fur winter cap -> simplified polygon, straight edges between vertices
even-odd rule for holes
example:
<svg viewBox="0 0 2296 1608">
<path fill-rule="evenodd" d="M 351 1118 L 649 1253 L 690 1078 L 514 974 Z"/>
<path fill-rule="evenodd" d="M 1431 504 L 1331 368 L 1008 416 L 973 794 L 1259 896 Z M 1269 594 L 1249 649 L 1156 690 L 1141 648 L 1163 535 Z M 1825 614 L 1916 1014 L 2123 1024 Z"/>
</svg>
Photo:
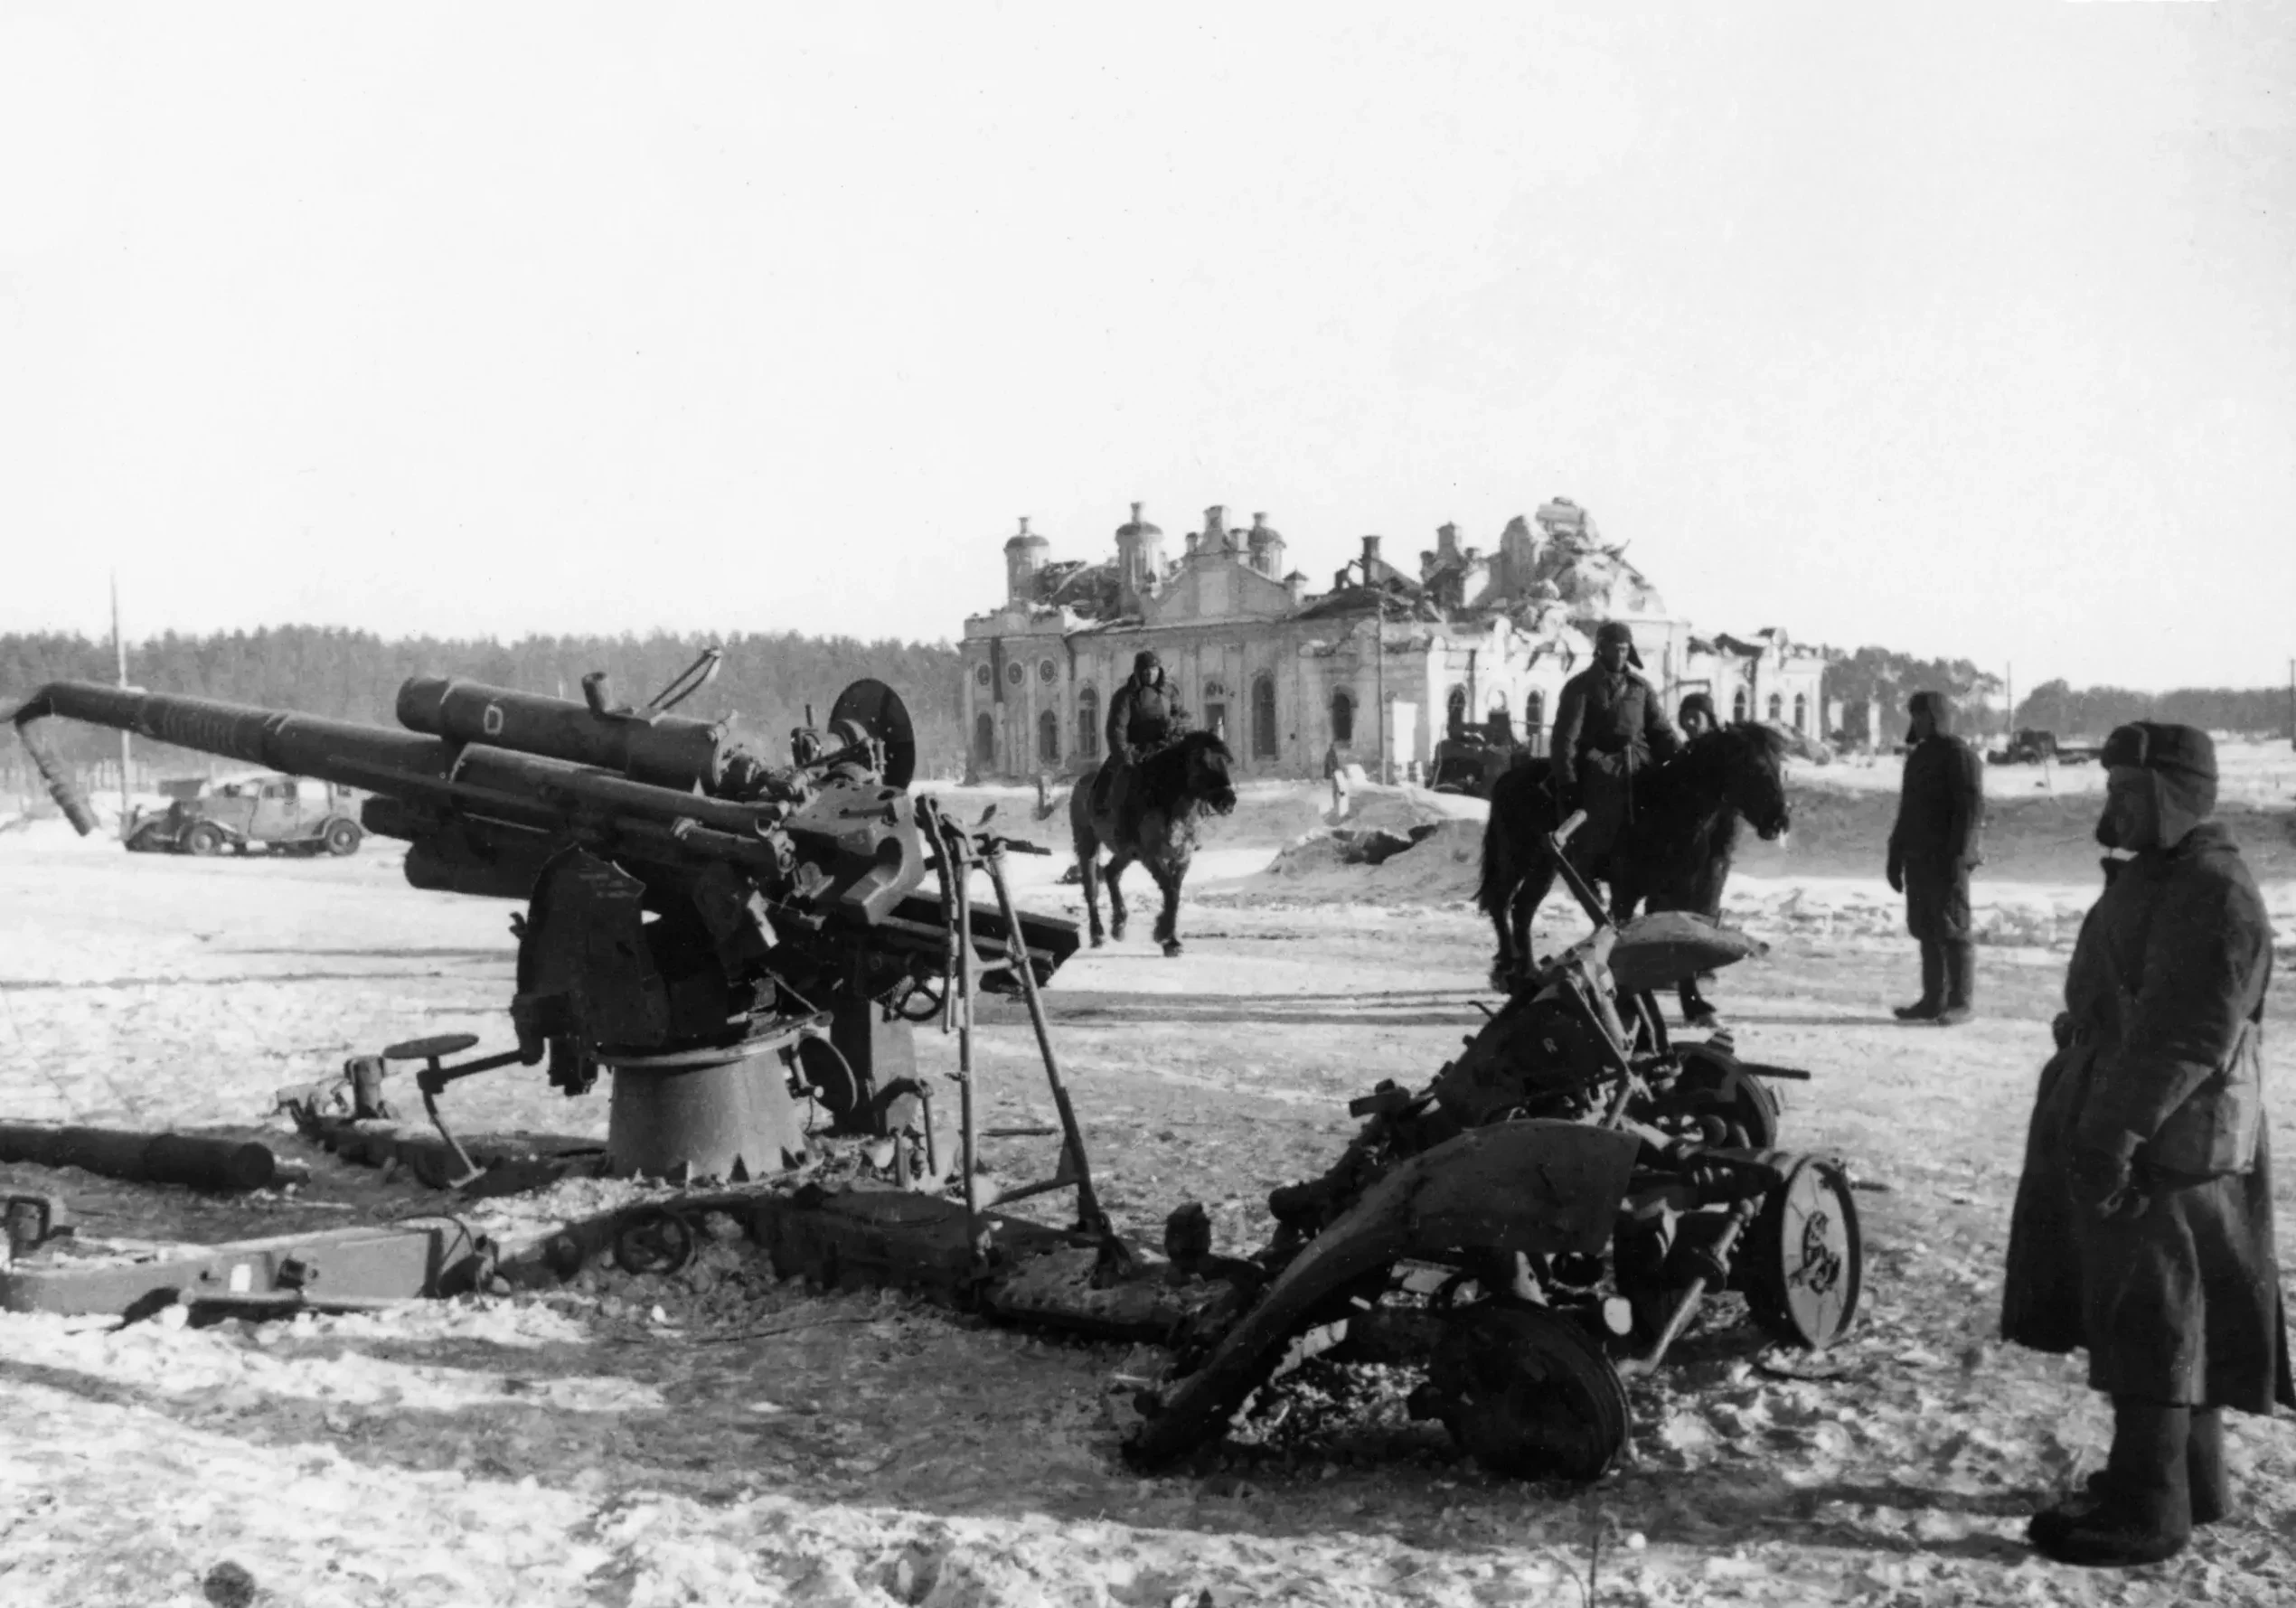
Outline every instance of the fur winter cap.
<svg viewBox="0 0 2296 1608">
<path fill-rule="evenodd" d="M 2173 847 L 2193 828 L 2214 813 L 2218 779 L 2213 740 L 2205 730 L 2184 725 L 2143 721 L 2122 725 L 2109 735 L 2101 756 L 2105 766 L 2134 766 L 2154 774 L 2163 847 Z"/>
<path fill-rule="evenodd" d="M 1693 712 L 1701 715 L 1708 729 L 1718 729 L 1720 724 L 1716 707 L 1710 696 L 1703 691 L 1695 691 L 1686 696 L 1681 701 L 1678 710 L 1678 721 L 1686 725 Z"/>
<path fill-rule="evenodd" d="M 1627 662 L 1639 670 L 1643 665 L 1635 648 L 1630 626 L 1623 622 L 1607 620 L 1597 628 L 1595 642 L 1597 653 L 1605 645 L 1614 643 L 1625 645 Z"/>
<path fill-rule="evenodd" d="M 1161 661 L 1156 653 L 1152 650 L 1143 650 L 1136 654 L 1134 664 L 1134 672 L 1135 675 L 1162 669 Z"/>
<path fill-rule="evenodd" d="M 1953 707 L 1947 694 L 1932 690 L 1915 691 L 1908 701 L 1909 716 L 1926 710 L 1931 718 L 1934 731 L 1939 735 L 1950 734 L 1953 725 Z M 1909 729 L 1908 740 L 1914 740 Z"/>
</svg>

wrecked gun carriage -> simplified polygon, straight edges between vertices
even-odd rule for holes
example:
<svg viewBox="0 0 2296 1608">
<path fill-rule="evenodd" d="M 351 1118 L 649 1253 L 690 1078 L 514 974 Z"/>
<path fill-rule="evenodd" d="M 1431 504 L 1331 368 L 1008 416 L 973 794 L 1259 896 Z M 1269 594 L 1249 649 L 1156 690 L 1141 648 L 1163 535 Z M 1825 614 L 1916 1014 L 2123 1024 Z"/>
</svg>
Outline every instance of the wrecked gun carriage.
<svg viewBox="0 0 2296 1608">
<path fill-rule="evenodd" d="M 1838 1161 L 1775 1150 L 1780 1106 L 1768 1084 L 1802 1074 L 1737 1062 L 1725 1036 L 1678 1049 L 1670 1044 L 1651 992 L 1749 953 L 1725 929 L 1680 913 L 1646 917 L 1618 932 L 1575 872 L 1570 878 L 1597 929 L 1529 978 L 1423 1090 L 1384 1085 L 1350 1107 L 1364 1126 L 1324 1176 L 1271 1193 L 1277 1235 L 1180 1334 L 1168 1378 L 1144 1395 L 1125 1453 L 1139 1466 L 1156 1468 L 1223 1435 L 1265 1385 L 1309 1357 L 1422 1367 L 1410 1412 L 1443 1422 L 1459 1446 L 1499 1472 L 1591 1481 L 1614 1465 L 1630 1434 L 1625 1378 L 1657 1368 L 1709 1293 L 1736 1289 L 1773 1340 L 1821 1349 L 1849 1331 L 1862 1293 L 1862 1239 L 1846 1171 Z M 1181 1208 L 1167 1231 L 1175 1261 L 1209 1265 L 1199 1214 Z"/>
<path fill-rule="evenodd" d="M 710 654 L 645 710 L 613 705 L 603 677 L 586 677 L 581 702 L 435 677 L 409 680 L 398 696 L 399 729 L 73 681 L 42 686 L 12 719 L 58 802 L 84 834 L 95 822 L 37 737 L 42 718 L 72 719 L 370 793 L 361 814 L 367 832 L 408 842 L 404 874 L 417 888 L 519 900 L 514 1053 L 428 1070 L 425 1103 L 453 1077 L 509 1063 L 548 1064 L 551 1082 L 570 1095 L 588 1091 L 602 1068 L 616 1073 L 616 1167 L 728 1176 L 773 1171 L 803 1145 L 803 1124 L 774 1054 L 802 1039 L 810 1087 L 844 1132 L 885 1132 L 899 1089 L 914 1086 L 914 1048 L 899 1010 L 946 973 L 954 943 L 946 900 L 923 891 L 936 860 L 908 788 L 915 769 L 915 736 L 899 695 L 873 680 L 845 688 L 822 729 L 794 732 L 790 763 L 776 766 L 732 738 L 728 726 L 669 712 L 715 668 Z M 998 910 L 966 911 L 965 934 L 985 966 L 983 987 L 1011 992 L 1021 969 L 1041 981 L 1077 947 L 1074 924 Z"/>
</svg>

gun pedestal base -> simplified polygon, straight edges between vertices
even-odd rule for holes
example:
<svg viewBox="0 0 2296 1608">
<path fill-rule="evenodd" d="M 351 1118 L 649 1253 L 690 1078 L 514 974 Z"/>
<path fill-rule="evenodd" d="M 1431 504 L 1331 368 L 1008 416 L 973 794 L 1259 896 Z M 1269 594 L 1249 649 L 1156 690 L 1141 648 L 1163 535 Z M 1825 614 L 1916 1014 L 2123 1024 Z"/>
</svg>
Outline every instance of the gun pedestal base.
<svg viewBox="0 0 2296 1608">
<path fill-rule="evenodd" d="M 767 1176 L 795 1163 L 805 1151 L 804 1112 L 790 1094 L 778 1043 L 768 1043 L 607 1061 L 614 1076 L 607 1141 L 609 1169 L 614 1175 L 739 1180 Z"/>
</svg>

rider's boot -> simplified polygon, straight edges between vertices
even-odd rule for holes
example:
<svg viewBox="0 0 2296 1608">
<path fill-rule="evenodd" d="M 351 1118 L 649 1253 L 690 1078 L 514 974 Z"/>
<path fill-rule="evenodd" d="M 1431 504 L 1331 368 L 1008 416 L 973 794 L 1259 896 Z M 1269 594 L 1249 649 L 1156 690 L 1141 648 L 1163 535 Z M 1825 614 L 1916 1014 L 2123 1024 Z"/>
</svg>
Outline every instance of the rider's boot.
<svg viewBox="0 0 2296 1608">
<path fill-rule="evenodd" d="M 1922 939 L 1920 943 L 1922 992 L 1920 999 L 1913 1004 L 1895 1008 L 1893 1014 L 1901 1021 L 1934 1021 L 1943 1006 L 1944 973 L 1944 946 L 1931 939 Z"/>
</svg>

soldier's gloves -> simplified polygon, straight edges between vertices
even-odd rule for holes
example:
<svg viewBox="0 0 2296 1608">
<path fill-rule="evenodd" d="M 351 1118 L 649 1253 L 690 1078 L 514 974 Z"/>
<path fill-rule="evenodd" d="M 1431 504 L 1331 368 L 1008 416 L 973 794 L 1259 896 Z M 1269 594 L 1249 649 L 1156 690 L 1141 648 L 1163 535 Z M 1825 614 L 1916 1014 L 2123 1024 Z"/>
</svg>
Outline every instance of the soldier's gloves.
<svg viewBox="0 0 2296 1608">
<path fill-rule="evenodd" d="M 1903 894 L 1905 885 L 1903 860 L 1893 855 L 1887 862 L 1886 877 L 1888 884 L 1893 892 Z"/>
<path fill-rule="evenodd" d="M 2135 1218 L 2142 1215 L 2148 1204 L 2147 1197 L 2137 1186 L 2134 1160 L 2138 1136 L 2125 1133 L 2116 1135 L 2111 1148 L 2076 1147 L 2070 1156 L 2067 1174 L 2069 1190 L 2075 1203 L 2101 1218 Z"/>
</svg>

